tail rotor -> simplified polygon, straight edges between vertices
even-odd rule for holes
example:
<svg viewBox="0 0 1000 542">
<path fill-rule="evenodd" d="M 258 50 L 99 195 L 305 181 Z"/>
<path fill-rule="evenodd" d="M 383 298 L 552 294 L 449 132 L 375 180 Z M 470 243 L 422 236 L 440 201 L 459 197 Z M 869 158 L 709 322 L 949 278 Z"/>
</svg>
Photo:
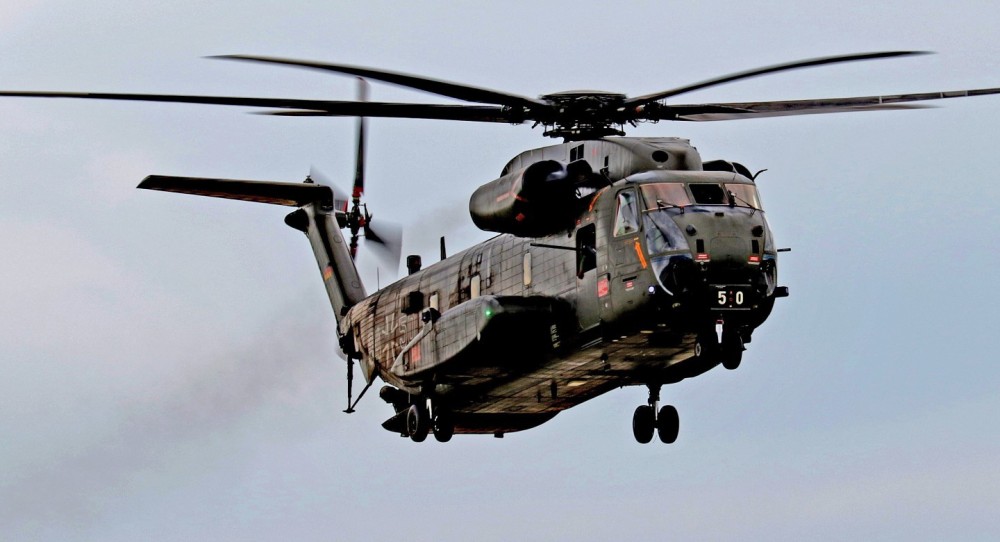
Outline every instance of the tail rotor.
<svg viewBox="0 0 1000 542">
<path fill-rule="evenodd" d="M 331 187 L 334 191 L 334 206 L 338 214 L 338 221 L 342 228 L 347 228 L 351 232 L 349 250 L 352 258 L 356 259 L 359 241 L 362 237 L 382 263 L 394 271 L 398 270 L 401 254 L 402 228 L 394 223 L 378 221 L 377 226 L 373 224 L 373 215 L 363 201 L 365 176 L 366 136 L 367 119 L 359 116 L 357 124 L 355 174 L 350 195 L 344 193 L 327 180 L 325 176 L 314 168 L 310 169 L 309 179 Z M 366 102 L 368 94 L 368 82 L 358 77 L 358 102 Z"/>
</svg>

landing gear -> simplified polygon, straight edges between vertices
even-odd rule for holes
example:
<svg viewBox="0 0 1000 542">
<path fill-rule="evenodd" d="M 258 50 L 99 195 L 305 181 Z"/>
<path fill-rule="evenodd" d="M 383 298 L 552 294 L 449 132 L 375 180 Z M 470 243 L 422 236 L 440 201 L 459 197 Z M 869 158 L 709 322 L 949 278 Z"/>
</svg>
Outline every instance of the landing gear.
<svg viewBox="0 0 1000 542">
<path fill-rule="evenodd" d="M 706 330 L 697 336 L 694 347 L 695 358 L 711 364 L 720 363 L 728 370 L 735 370 L 740 366 L 745 348 L 741 333 L 726 326 L 721 321 L 716 325 L 721 328 L 721 342 L 719 338 L 719 332 L 715 330 Z"/>
<path fill-rule="evenodd" d="M 659 385 L 649 385 L 650 394 L 647 405 L 638 406 L 633 414 L 632 427 L 634 436 L 637 442 L 644 444 L 651 442 L 655 432 L 662 443 L 672 443 L 676 441 L 679 430 L 679 417 L 676 408 L 670 405 L 664 406 L 657 411 L 657 404 L 659 400 Z"/>
<path fill-rule="evenodd" d="M 415 442 L 421 442 L 425 440 L 428 434 L 430 426 L 428 412 L 425 405 L 421 401 L 411 405 L 407 411 L 406 422 L 407 435 Z"/>
<path fill-rule="evenodd" d="M 679 415 L 675 407 L 671 405 L 666 405 L 659 410 L 656 421 L 657 434 L 661 442 L 669 444 L 675 442 L 678 436 L 679 430 Z"/>
<path fill-rule="evenodd" d="M 738 333 L 732 332 L 724 332 L 720 349 L 721 364 L 728 370 L 736 370 L 740 365 L 745 348 L 742 340 Z"/>
<path fill-rule="evenodd" d="M 436 406 L 433 408 L 432 423 L 432 429 L 435 439 L 439 442 L 449 442 L 454 434 L 454 424 L 450 413 L 445 407 Z"/>
<path fill-rule="evenodd" d="M 632 422 L 632 428 L 634 437 L 636 441 L 643 444 L 651 442 L 654 433 L 655 425 L 655 413 L 653 407 L 648 405 L 641 405 L 635 409 Z"/>
<path fill-rule="evenodd" d="M 414 402 L 406 409 L 405 422 L 405 432 L 402 436 L 407 436 L 415 442 L 423 442 L 432 431 L 437 442 L 449 442 L 454 435 L 455 429 L 454 420 L 450 410 L 433 400 L 429 401 L 425 398 L 415 398 Z"/>
</svg>

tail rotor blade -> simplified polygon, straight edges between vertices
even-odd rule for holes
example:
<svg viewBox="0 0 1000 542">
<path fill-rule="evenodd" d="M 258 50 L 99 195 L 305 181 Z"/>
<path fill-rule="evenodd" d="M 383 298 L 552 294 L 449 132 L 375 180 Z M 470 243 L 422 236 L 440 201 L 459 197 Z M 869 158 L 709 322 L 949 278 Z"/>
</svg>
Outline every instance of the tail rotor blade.
<svg viewBox="0 0 1000 542">
<path fill-rule="evenodd" d="M 355 176 L 352 193 L 352 197 L 360 198 L 364 190 L 365 159 L 366 149 L 366 117 L 359 117 L 358 120 L 356 164 Z M 358 102 L 367 102 L 369 85 L 365 79 L 358 77 Z"/>
<path fill-rule="evenodd" d="M 367 225 L 364 229 L 366 244 L 383 264 L 393 272 L 398 270 L 401 257 L 402 239 L 402 227 L 397 224 L 379 221 L 376 226 Z"/>
<path fill-rule="evenodd" d="M 308 177 L 317 184 L 329 187 L 333 193 L 333 205 L 335 210 L 347 213 L 351 198 L 349 194 L 347 194 L 334 183 L 327 176 L 314 166 L 310 166 Z"/>
</svg>

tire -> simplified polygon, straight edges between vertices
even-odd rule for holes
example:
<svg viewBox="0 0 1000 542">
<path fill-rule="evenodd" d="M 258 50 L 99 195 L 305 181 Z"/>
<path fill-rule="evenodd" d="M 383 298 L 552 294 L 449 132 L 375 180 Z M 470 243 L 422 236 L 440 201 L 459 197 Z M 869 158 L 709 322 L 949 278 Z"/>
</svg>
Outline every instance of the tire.
<svg viewBox="0 0 1000 542">
<path fill-rule="evenodd" d="M 446 442 L 450 441 L 454 434 L 454 425 L 451 417 L 449 413 L 439 408 L 440 412 L 435 413 L 432 422 L 432 431 L 436 440 L 439 442 Z"/>
<path fill-rule="evenodd" d="M 721 362 L 724 367 L 729 370 L 736 370 L 740 365 L 744 349 L 742 339 L 737 335 L 723 336 L 722 350 L 720 351 Z"/>
<path fill-rule="evenodd" d="M 655 414 L 653 408 L 647 405 L 641 405 L 635 409 L 632 422 L 633 435 L 636 441 L 642 444 L 651 442 L 655 428 Z"/>
<path fill-rule="evenodd" d="M 661 442 L 669 444 L 675 442 L 678 436 L 679 430 L 679 416 L 675 407 L 671 405 L 666 405 L 661 408 L 656 420 L 656 428 L 657 434 Z"/>
<path fill-rule="evenodd" d="M 724 368 L 728 370 L 735 370 L 740 366 L 742 358 L 742 354 L 741 350 L 736 352 L 726 352 L 723 357 L 721 362 Z"/>
<path fill-rule="evenodd" d="M 427 413 L 426 409 L 417 404 L 412 404 L 407 411 L 406 423 L 408 436 L 415 442 L 421 442 L 425 440 L 429 431 L 429 426 Z"/>
</svg>

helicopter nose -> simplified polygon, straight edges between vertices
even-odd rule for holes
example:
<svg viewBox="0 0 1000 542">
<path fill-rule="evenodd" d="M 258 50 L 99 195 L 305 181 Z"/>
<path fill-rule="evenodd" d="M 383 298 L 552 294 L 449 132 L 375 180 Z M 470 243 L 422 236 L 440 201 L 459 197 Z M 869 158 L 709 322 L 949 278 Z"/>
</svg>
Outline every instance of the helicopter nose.
<svg viewBox="0 0 1000 542">
<path fill-rule="evenodd" d="M 712 239 L 709 244 L 709 256 L 712 261 L 717 263 L 740 264 L 747 262 L 750 255 L 751 249 L 749 240 L 734 236 L 720 236 Z"/>
</svg>

